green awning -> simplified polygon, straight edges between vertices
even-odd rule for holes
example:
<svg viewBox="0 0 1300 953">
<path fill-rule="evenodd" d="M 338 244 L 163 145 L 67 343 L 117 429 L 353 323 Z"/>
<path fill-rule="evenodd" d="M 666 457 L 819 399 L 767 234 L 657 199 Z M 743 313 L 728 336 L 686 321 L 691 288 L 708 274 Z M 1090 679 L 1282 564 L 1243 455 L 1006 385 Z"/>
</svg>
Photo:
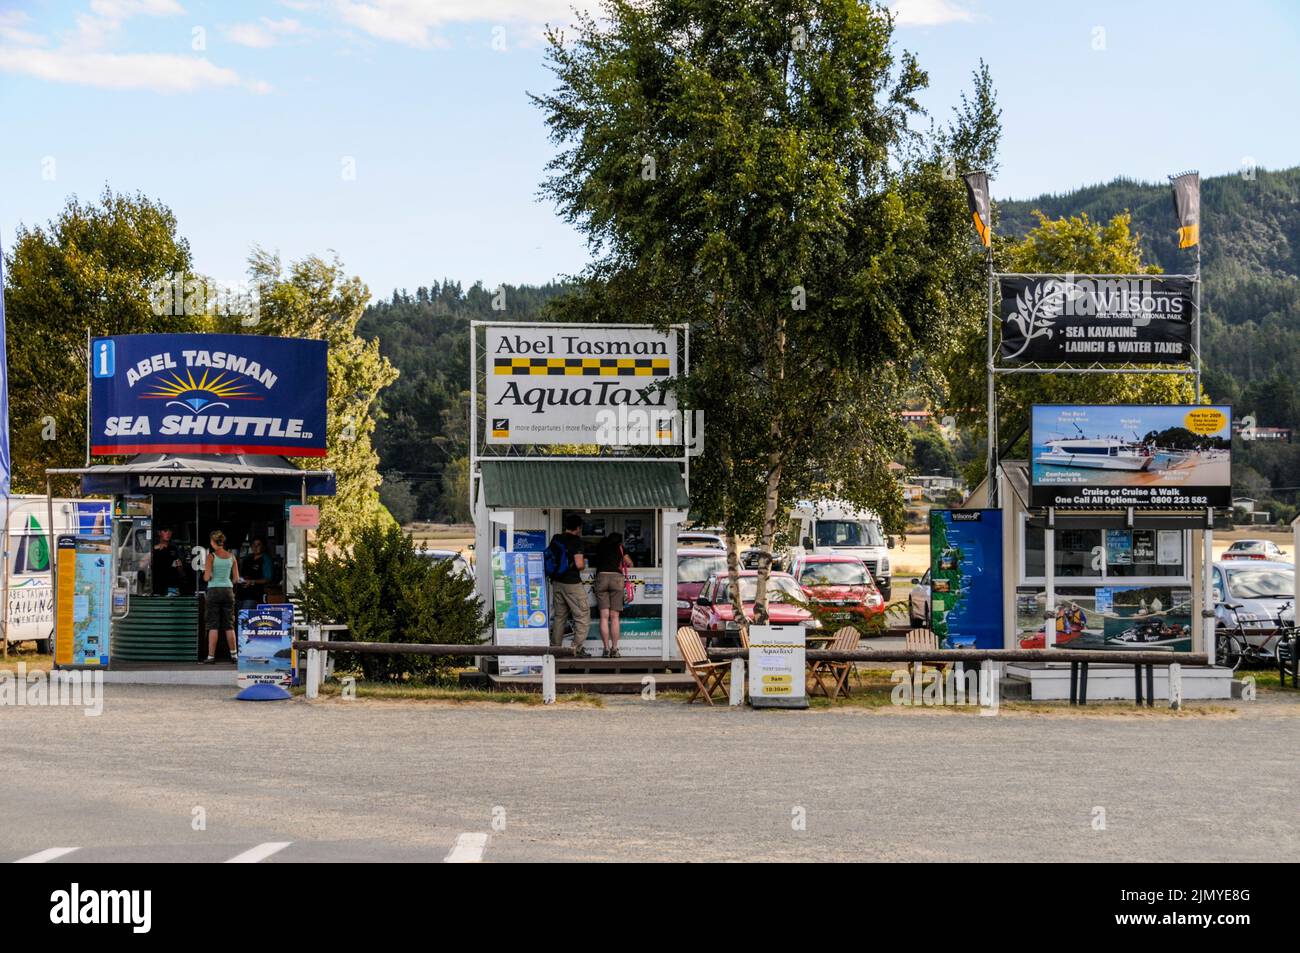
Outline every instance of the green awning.
<svg viewBox="0 0 1300 953">
<path fill-rule="evenodd" d="M 586 461 L 505 460 L 481 462 L 483 496 L 488 508 L 549 508 L 554 507 L 592 509 L 687 509 L 689 501 L 680 466 L 674 462 L 645 460 L 612 460 Z"/>
</svg>

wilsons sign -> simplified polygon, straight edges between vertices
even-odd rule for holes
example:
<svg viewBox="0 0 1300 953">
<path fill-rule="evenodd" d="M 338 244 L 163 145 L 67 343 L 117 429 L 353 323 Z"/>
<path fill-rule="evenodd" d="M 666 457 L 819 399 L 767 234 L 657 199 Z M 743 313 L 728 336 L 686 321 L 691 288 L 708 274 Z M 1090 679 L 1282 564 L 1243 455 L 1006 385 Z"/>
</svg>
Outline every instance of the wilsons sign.
<svg viewBox="0 0 1300 953">
<path fill-rule="evenodd" d="M 494 444 L 656 444 L 681 442 L 681 434 L 676 432 L 676 405 L 672 394 L 661 385 L 678 375 L 677 331 L 660 332 L 647 328 L 593 325 L 584 327 L 497 325 L 486 328 L 487 442 Z"/>
<path fill-rule="evenodd" d="M 92 453 L 97 455 L 178 451 L 194 454 L 281 454 L 295 456 L 324 456 L 326 452 L 326 344 L 322 341 L 246 335 L 159 334 L 97 338 L 90 343 Z"/>
<path fill-rule="evenodd" d="M 1007 364 L 1028 363 L 1108 364 L 1113 363 L 1185 363 L 1190 361 L 1195 311 L 1193 283 L 1189 278 L 1150 276 L 1004 276 L 1000 277 L 1001 361 Z"/>
</svg>

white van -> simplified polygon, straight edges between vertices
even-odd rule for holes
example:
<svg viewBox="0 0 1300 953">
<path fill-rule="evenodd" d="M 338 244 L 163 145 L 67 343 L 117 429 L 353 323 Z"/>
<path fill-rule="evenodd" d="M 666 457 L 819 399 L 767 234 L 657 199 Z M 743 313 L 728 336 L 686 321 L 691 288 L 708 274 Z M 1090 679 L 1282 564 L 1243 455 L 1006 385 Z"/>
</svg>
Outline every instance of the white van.
<svg viewBox="0 0 1300 953">
<path fill-rule="evenodd" d="M 52 557 L 47 499 L 44 495 L 16 495 L 8 498 L 9 514 L 9 559 L 6 567 L 9 589 L 8 638 L 11 643 L 35 641 L 40 652 L 50 652 L 53 627 Z M 67 499 L 54 499 L 53 504 L 54 536 L 82 533 L 95 534 L 107 532 L 110 502 Z"/>
<path fill-rule="evenodd" d="M 786 565 L 790 565 L 797 556 L 811 554 L 840 554 L 857 556 L 867 565 L 880 592 L 887 602 L 891 597 L 892 579 L 891 564 L 887 550 L 894 547 L 894 539 L 885 535 L 879 517 L 871 511 L 858 509 L 843 501 L 802 501 L 792 508 L 788 533 L 789 544 Z"/>
</svg>

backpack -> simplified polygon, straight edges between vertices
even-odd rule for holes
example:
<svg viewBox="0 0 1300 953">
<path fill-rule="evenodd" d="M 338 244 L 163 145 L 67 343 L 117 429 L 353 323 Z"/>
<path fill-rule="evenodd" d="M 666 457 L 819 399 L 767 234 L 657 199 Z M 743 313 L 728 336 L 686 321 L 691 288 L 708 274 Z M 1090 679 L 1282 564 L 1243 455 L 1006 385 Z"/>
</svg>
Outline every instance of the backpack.
<svg viewBox="0 0 1300 953">
<path fill-rule="evenodd" d="M 571 566 L 571 561 L 568 548 L 562 541 L 560 536 L 556 535 L 551 540 L 544 552 L 544 571 L 547 578 L 554 580 L 568 571 Z"/>
</svg>

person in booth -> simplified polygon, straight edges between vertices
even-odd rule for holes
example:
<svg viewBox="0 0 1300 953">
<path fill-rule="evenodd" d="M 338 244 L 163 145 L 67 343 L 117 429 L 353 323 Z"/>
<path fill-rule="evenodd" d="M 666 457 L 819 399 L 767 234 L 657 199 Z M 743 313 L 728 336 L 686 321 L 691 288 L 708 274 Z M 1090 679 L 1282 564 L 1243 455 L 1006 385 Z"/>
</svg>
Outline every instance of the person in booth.
<svg viewBox="0 0 1300 953">
<path fill-rule="evenodd" d="M 178 596 L 180 587 L 182 566 L 179 552 L 172 540 L 174 532 L 170 526 L 161 526 L 158 531 L 158 538 L 152 547 L 151 558 L 151 586 L 153 595 L 170 596 Z"/>
<path fill-rule="evenodd" d="M 254 608 L 265 601 L 267 585 L 273 581 L 273 563 L 266 551 L 266 543 L 263 537 L 253 537 L 250 546 L 250 551 L 240 562 L 240 575 L 242 579 L 240 591 L 240 608 Z"/>
<path fill-rule="evenodd" d="M 557 646 L 561 644 L 566 622 L 572 618 L 574 638 L 573 648 L 577 657 L 587 657 L 588 653 L 583 646 L 589 629 L 590 618 L 587 591 L 581 580 L 581 571 L 586 568 L 582 536 L 583 517 L 577 513 L 570 513 L 563 518 L 563 531 L 552 538 L 547 550 L 547 573 L 553 592 L 551 642 Z"/>
<path fill-rule="evenodd" d="M 203 579 L 207 583 L 206 598 L 206 614 L 208 625 L 208 656 L 201 664 L 214 664 L 218 632 L 225 632 L 233 661 L 237 660 L 238 652 L 236 643 L 234 586 L 241 581 L 238 564 L 234 554 L 225 549 L 225 535 L 219 530 L 214 530 L 210 535 L 210 550 L 207 556 Z"/>
<path fill-rule="evenodd" d="M 627 580 L 626 570 L 633 565 L 631 557 L 624 550 L 622 534 L 615 532 L 603 538 L 597 546 L 594 558 L 596 572 L 594 586 L 600 620 L 600 634 L 604 649 L 605 657 L 620 658 L 619 643 L 621 632 L 621 614 L 625 607 L 626 584 Z"/>
</svg>

